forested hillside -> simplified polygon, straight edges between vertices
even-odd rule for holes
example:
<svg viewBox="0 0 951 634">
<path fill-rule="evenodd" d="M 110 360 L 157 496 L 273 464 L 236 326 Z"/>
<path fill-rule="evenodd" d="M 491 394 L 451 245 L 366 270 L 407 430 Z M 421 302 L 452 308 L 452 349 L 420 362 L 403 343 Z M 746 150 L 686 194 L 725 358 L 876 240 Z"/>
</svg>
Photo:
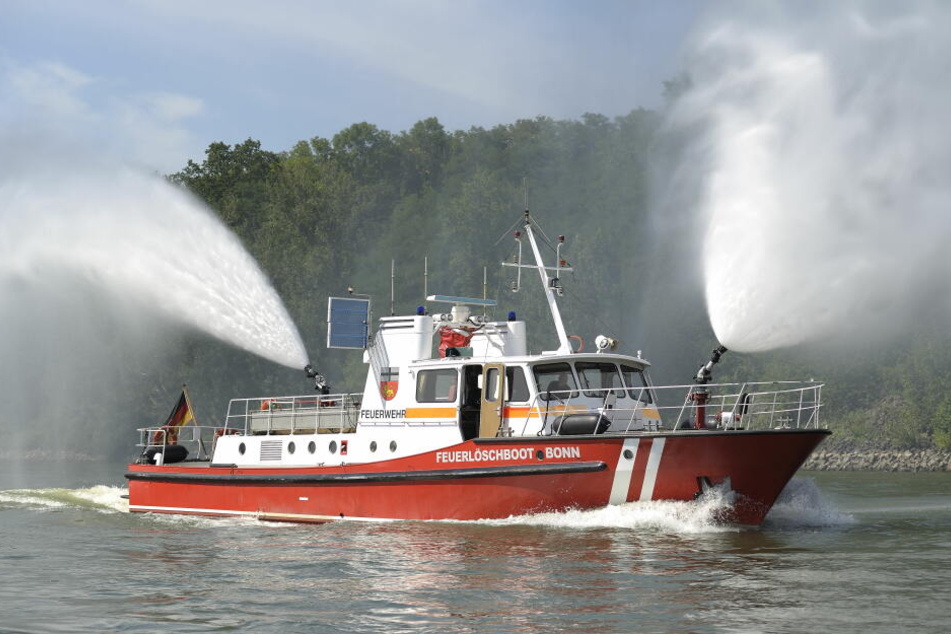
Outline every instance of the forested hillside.
<svg viewBox="0 0 951 634">
<path fill-rule="evenodd" d="M 326 298 L 353 289 L 372 296 L 375 316 L 390 314 L 391 265 L 395 267 L 395 311 L 403 313 L 424 302 L 424 258 L 428 259 L 428 292 L 482 297 L 485 266 L 488 296 L 499 301 L 497 318 L 514 309 L 532 325 L 531 348 L 538 351 L 555 336 L 535 288 L 526 282 L 518 295 L 509 291 L 512 273 L 498 264 L 514 252 L 510 232 L 527 206 L 551 237 L 566 235 L 566 257 L 577 271 L 565 279 L 564 315 L 568 331 L 590 341 L 598 334 L 614 335 L 628 352 L 640 350 L 654 363 L 654 382 L 686 383 L 716 344 L 705 313 L 698 269 L 698 234 L 690 212 L 671 203 L 688 198 L 664 190 L 665 174 L 677 165 L 678 141 L 665 133 L 660 115 L 646 109 L 612 119 L 589 113 L 577 121 L 557 121 L 542 117 L 489 128 L 448 131 L 434 118 L 422 120 L 407 131 L 392 134 L 369 123 L 356 123 L 329 139 L 313 138 L 281 153 L 267 152 L 253 139 L 234 145 L 212 143 L 200 164 L 193 162 L 169 178 L 197 194 L 239 235 L 271 279 L 299 327 L 316 364 L 339 390 L 361 390 L 364 370 L 359 355 L 324 348 Z M 949 347 L 941 316 L 922 315 L 917 331 L 885 342 L 873 341 L 756 355 L 728 354 L 719 366 L 717 379 L 814 378 L 827 381 L 825 421 L 837 431 L 838 442 L 907 447 L 951 445 L 951 399 L 944 388 L 951 371 Z M 192 341 L 181 375 L 192 376 L 209 406 L 222 407 L 228 397 L 304 388 L 293 373 L 206 341 Z"/>
</svg>

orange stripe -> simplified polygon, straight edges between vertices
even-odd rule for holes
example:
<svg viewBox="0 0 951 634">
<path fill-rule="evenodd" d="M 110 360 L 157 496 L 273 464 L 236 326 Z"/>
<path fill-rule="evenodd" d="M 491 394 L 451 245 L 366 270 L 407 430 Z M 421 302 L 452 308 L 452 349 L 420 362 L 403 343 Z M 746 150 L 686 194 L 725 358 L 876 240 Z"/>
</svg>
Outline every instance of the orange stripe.
<svg viewBox="0 0 951 634">
<path fill-rule="evenodd" d="M 520 406 L 514 406 L 504 408 L 504 417 L 511 418 L 538 418 L 546 414 L 553 415 L 559 415 L 575 413 L 585 413 L 589 411 L 587 407 L 583 406 L 556 406 L 546 409 L 540 409 L 536 407 Z"/>
<path fill-rule="evenodd" d="M 453 407 L 447 408 L 407 408 L 406 413 L 406 418 L 409 419 L 448 418 L 455 418 L 458 412 L 457 408 Z"/>
<path fill-rule="evenodd" d="M 589 408 L 583 405 L 577 405 L 575 406 L 571 405 L 567 406 L 561 405 L 557 405 L 538 411 L 542 414 L 557 415 L 579 413 L 589 413 Z"/>
</svg>

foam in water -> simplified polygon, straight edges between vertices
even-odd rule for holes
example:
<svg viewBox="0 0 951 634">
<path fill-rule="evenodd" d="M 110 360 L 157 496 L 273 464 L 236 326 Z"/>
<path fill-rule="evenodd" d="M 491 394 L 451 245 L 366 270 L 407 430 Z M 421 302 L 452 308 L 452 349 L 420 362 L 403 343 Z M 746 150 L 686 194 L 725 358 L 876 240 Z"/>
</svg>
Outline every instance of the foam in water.
<svg viewBox="0 0 951 634">
<path fill-rule="evenodd" d="M 719 519 L 734 503 L 735 493 L 714 487 L 694 502 L 665 501 L 636 502 L 583 511 L 578 510 L 518 516 L 496 520 L 479 520 L 479 524 L 498 526 L 543 526 L 555 528 L 582 529 L 614 528 L 647 530 L 681 535 L 732 532 L 742 530 L 734 525 L 725 524 Z M 767 517 L 763 528 L 818 528 L 853 525 L 856 521 L 853 516 L 842 512 L 826 497 L 812 478 L 796 477 L 788 484 Z M 65 508 L 84 508 L 105 513 L 128 512 L 128 489 L 114 486 L 99 485 L 83 489 L 24 489 L 0 491 L 0 505 L 19 506 L 45 510 Z M 273 526 L 272 522 L 264 522 L 248 517 L 206 517 L 183 515 L 149 514 L 150 520 L 162 523 L 191 526 Z M 292 523 L 277 523 L 282 527 L 292 527 Z"/>
<path fill-rule="evenodd" d="M 16 308 L 2 305 L 13 298 L 18 287 L 41 289 L 54 295 L 68 295 L 78 285 L 91 285 L 112 302 L 101 307 L 103 313 L 126 311 L 131 304 L 150 316 L 195 328 L 248 351 L 289 367 L 303 368 L 308 359 L 303 343 L 281 300 L 259 267 L 231 232 L 192 197 L 156 177 L 147 176 L 130 169 L 85 166 L 72 169 L 10 170 L 0 175 L 0 308 L 15 312 Z"/>
<path fill-rule="evenodd" d="M 767 350 L 843 334 L 874 333 L 900 328 L 923 302 L 947 295 L 947 259 L 943 247 L 951 238 L 951 144 L 947 144 L 951 95 L 945 64 L 951 56 L 951 4 L 923 2 L 887 3 L 836 2 L 805 5 L 729 5 L 715 9 L 690 43 L 690 74 L 694 84 L 673 112 L 673 122 L 690 127 L 694 147 L 687 153 L 702 194 L 697 206 L 706 229 L 703 252 L 707 304 L 713 328 L 723 345 L 739 351 Z"/>
<path fill-rule="evenodd" d="M 557 528 L 576 528 L 580 529 L 601 528 L 643 529 L 676 534 L 694 534 L 718 532 L 733 532 L 739 530 L 737 526 L 725 524 L 719 519 L 732 505 L 734 498 L 732 492 L 714 488 L 693 502 L 666 501 L 634 502 L 589 510 L 571 510 L 563 512 L 516 516 L 499 520 L 484 520 L 479 523 L 502 526 L 511 525 L 545 526 Z"/>
<path fill-rule="evenodd" d="M 124 496 L 128 495 L 128 490 L 120 487 L 102 485 L 98 485 L 85 489 L 25 489 L 0 491 L 0 504 L 23 506 L 41 509 L 74 508 L 86 508 L 101 512 L 128 512 L 128 503 Z"/>
</svg>

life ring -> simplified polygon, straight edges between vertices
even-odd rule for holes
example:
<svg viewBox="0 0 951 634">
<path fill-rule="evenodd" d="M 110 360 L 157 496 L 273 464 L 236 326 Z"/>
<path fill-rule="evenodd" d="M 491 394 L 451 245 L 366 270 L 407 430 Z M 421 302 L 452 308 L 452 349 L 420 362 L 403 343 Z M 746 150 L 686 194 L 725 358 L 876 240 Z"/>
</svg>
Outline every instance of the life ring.
<svg viewBox="0 0 951 634">
<path fill-rule="evenodd" d="M 580 353 L 584 351 L 584 341 L 582 337 L 578 335 L 567 336 L 569 340 L 573 339 L 579 342 L 578 348 L 576 350 L 572 349 L 574 353 Z"/>
<path fill-rule="evenodd" d="M 151 438 L 151 444 L 156 445 L 173 445 L 177 444 L 178 436 L 178 431 L 177 427 L 162 426 L 154 432 Z"/>
</svg>

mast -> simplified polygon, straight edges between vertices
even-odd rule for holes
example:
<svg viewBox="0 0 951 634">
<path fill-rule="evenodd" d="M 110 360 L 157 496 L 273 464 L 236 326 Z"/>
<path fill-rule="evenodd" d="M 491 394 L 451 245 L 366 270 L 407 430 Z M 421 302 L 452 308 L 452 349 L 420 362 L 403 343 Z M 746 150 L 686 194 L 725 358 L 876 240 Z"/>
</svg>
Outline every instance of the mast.
<svg viewBox="0 0 951 634">
<path fill-rule="evenodd" d="M 556 255 L 557 261 L 555 267 L 545 267 L 532 226 L 531 214 L 527 209 L 524 213 L 524 230 L 529 240 L 535 260 L 535 266 L 528 265 L 518 262 L 513 264 L 503 263 L 503 265 L 510 266 L 533 268 L 537 269 L 543 286 L 559 342 L 559 346 L 556 352 L 560 354 L 570 354 L 573 350 L 564 327 L 556 297 L 560 294 L 561 288 L 557 274 L 564 270 L 571 271 L 571 267 L 563 266 L 560 257 L 560 243 Z M 555 277 L 550 277 L 548 273 L 549 269 L 555 271 Z M 516 232 L 516 240 L 520 240 L 520 236 Z M 564 237 L 559 237 L 561 243 Z"/>
</svg>

